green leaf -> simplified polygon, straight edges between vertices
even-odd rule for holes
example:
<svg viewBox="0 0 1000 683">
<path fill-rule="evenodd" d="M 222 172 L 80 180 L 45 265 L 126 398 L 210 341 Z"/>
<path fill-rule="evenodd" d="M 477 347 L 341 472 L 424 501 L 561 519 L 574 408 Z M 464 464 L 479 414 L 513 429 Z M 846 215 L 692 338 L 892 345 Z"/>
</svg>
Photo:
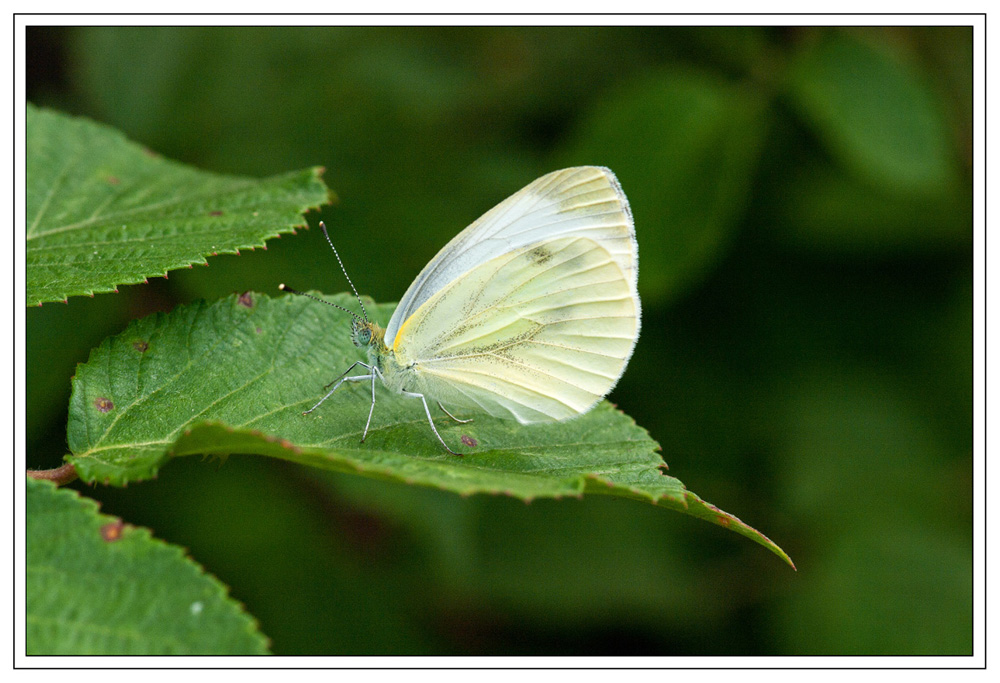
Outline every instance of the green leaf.
<svg viewBox="0 0 1000 683">
<path fill-rule="evenodd" d="M 970 189 L 962 188 L 946 195 L 931 197 L 909 197 L 872 185 L 829 165 L 804 164 L 795 175 L 785 178 L 774 194 L 774 231 L 796 247 L 813 252 L 830 252 L 867 258 L 894 253 L 939 254 L 947 250 L 953 252 L 970 248 L 972 237 L 972 205 Z"/>
<path fill-rule="evenodd" d="M 227 655 L 267 654 L 267 639 L 258 630 L 255 622 L 226 592 L 226 588 L 185 555 L 183 549 L 153 538 L 149 530 L 125 524 L 119 519 L 98 513 L 97 503 L 72 491 L 56 489 L 52 483 L 28 478 L 26 485 L 26 650 L 28 655 L 183 655 L 204 654 Z"/>
<path fill-rule="evenodd" d="M 728 527 L 787 557 L 763 535 L 685 490 L 683 483 L 662 473 L 658 445 L 628 417 L 606 402 L 576 420 L 529 426 L 476 414 L 469 425 L 439 419 L 441 436 L 465 457 L 450 456 L 435 439 L 419 403 L 377 387 L 378 403 L 366 443 L 359 443 L 370 406 L 370 387 L 349 383 L 312 415 L 301 415 L 323 395 L 323 386 L 361 357 L 349 339 L 349 319 L 341 312 L 299 296 L 274 299 L 247 292 L 212 304 L 200 302 L 139 320 L 95 349 L 74 378 L 68 429 L 70 457 L 82 479 L 120 485 L 153 476 L 172 455 L 255 453 L 327 469 L 440 488 L 462 494 L 501 493 L 524 499 L 603 493 L 656 503 Z M 373 319 L 386 322 L 395 305 L 368 306 Z M 347 295 L 329 298 L 345 306 L 357 305 Z"/>
<path fill-rule="evenodd" d="M 669 71 L 642 77 L 601 102 L 583 122 L 560 164 L 594 163 L 609 166 L 617 174 L 633 208 L 637 236 L 644 266 L 640 271 L 639 289 L 647 305 L 659 305 L 674 299 L 705 276 L 723 252 L 745 209 L 769 114 L 767 102 L 755 92 L 722 81 L 709 74 Z"/>
<path fill-rule="evenodd" d="M 787 624 L 785 651 L 804 654 L 909 655 L 971 655 L 973 646 L 973 592 L 972 465 L 972 448 L 942 434 L 912 386 L 896 384 L 882 365 L 877 371 L 866 365 L 832 363 L 797 374 L 783 395 L 786 405 L 778 408 L 786 417 L 778 456 L 789 463 L 781 469 L 790 514 L 814 533 L 811 568 L 800 589 L 786 595 L 777 617 Z M 942 323 L 926 307 L 921 334 L 934 337 L 933 328 Z M 887 600 L 887 585 L 900 594 L 920 599 Z M 908 623 L 907 629 L 885 629 L 887 623 Z M 891 533 L 886 533 L 886 511 L 891 519 Z M 815 604 L 834 606 L 818 611 Z M 921 384 L 930 373 L 921 372 Z"/>
<path fill-rule="evenodd" d="M 206 173 L 157 156 L 113 129 L 94 122 L 28 105 L 26 124 L 27 303 L 65 300 L 69 296 L 114 291 L 117 285 L 139 283 L 173 269 L 205 262 L 206 256 L 264 246 L 265 241 L 305 224 L 301 212 L 328 202 L 328 191 L 319 176 L 323 169 L 313 168 L 261 180 Z"/>
<path fill-rule="evenodd" d="M 842 33 L 829 34 L 800 53 L 790 67 L 787 84 L 790 100 L 827 147 L 845 166 L 876 186 L 901 194 L 936 194 L 956 181 L 957 171 L 950 147 L 948 130 L 934 93 L 918 73 L 886 52 Z"/>
</svg>

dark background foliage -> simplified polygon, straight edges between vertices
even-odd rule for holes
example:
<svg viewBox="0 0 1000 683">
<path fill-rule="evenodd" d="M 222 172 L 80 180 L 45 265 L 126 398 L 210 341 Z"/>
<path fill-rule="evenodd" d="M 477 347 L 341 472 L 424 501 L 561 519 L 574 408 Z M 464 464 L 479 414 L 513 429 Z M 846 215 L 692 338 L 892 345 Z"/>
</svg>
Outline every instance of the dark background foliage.
<svg viewBox="0 0 1000 683">
<path fill-rule="evenodd" d="M 972 30 L 968 28 L 28 28 L 28 99 L 107 123 L 161 154 L 207 170 L 260 177 L 321 163 L 340 201 L 310 220 L 325 219 L 359 289 L 381 301 L 397 301 L 415 274 L 451 236 L 491 206 L 544 172 L 579 163 L 613 167 L 633 204 L 640 247 L 643 333 L 629 369 L 611 398 L 659 440 L 671 472 L 696 492 L 765 532 L 796 559 L 798 574 L 748 540 L 686 517 L 620 500 L 534 501 L 454 495 L 315 471 L 261 458 L 233 456 L 223 466 L 190 458 L 171 462 L 156 480 L 119 489 L 79 486 L 110 512 L 185 547 L 258 617 L 277 654 L 969 654 L 972 647 L 972 254 L 971 197 Z M 69 378 L 95 345 L 133 318 L 193 300 L 253 289 L 275 295 L 278 282 L 335 293 L 347 287 L 317 229 L 271 241 L 266 251 L 212 258 L 209 265 L 107 294 L 27 310 L 29 467 L 55 467 L 64 453 Z"/>
</svg>

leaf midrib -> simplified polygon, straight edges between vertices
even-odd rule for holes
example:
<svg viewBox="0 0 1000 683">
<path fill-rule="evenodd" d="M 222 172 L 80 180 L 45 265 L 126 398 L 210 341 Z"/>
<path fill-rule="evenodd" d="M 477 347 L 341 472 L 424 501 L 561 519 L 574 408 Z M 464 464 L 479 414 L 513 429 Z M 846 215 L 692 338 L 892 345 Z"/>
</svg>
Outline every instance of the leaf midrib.
<svg viewBox="0 0 1000 683">
<path fill-rule="evenodd" d="M 49 204 L 67 175 L 69 170 L 79 162 L 80 157 L 84 151 L 82 147 L 78 147 L 73 157 L 71 157 L 60 171 L 48 193 L 40 206 L 33 222 L 28 228 L 26 232 L 26 240 L 31 240 L 46 233 L 37 234 L 33 234 L 35 230 L 40 223 L 47 209 Z"/>
<path fill-rule="evenodd" d="M 204 197 L 222 198 L 227 197 L 250 187 L 259 182 L 251 179 L 245 179 L 238 181 L 234 181 L 234 185 L 223 191 L 207 192 L 203 191 L 171 198 L 121 211 L 100 216 L 94 216 L 85 220 L 51 229 L 43 232 L 32 234 L 30 230 L 26 239 L 29 240 L 69 231 L 82 229 L 106 222 L 117 221 L 124 217 L 133 216 L 137 214 Z M 37 225 L 48 203 L 49 199 L 54 193 L 50 193 L 33 226 Z M 162 218 L 175 218 L 169 215 Z"/>
</svg>

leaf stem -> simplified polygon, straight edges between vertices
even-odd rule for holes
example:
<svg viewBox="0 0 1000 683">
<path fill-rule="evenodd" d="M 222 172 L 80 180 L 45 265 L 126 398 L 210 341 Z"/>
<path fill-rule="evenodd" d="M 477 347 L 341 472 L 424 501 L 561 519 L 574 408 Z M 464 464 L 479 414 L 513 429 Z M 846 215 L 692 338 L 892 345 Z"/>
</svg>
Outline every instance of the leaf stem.
<svg viewBox="0 0 1000 683">
<path fill-rule="evenodd" d="M 52 481 L 59 486 L 70 483 L 79 477 L 72 463 L 67 463 L 62 466 L 57 468 L 46 470 L 27 470 L 26 475 L 32 478 Z"/>
</svg>

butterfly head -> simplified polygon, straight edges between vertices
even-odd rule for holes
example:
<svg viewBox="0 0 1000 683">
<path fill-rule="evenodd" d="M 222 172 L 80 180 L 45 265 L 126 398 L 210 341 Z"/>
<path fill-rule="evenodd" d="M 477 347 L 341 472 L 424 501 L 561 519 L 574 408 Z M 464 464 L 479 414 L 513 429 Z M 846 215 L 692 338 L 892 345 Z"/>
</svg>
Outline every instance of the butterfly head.
<svg viewBox="0 0 1000 683">
<path fill-rule="evenodd" d="M 351 338 L 354 345 L 360 348 L 372 348 L 379 350 L 384 349 L 384 329 L 379 326 L 375 323 L 359 318 L 355 317 L 352 322 L 352 327 Z"/>
</svg>

